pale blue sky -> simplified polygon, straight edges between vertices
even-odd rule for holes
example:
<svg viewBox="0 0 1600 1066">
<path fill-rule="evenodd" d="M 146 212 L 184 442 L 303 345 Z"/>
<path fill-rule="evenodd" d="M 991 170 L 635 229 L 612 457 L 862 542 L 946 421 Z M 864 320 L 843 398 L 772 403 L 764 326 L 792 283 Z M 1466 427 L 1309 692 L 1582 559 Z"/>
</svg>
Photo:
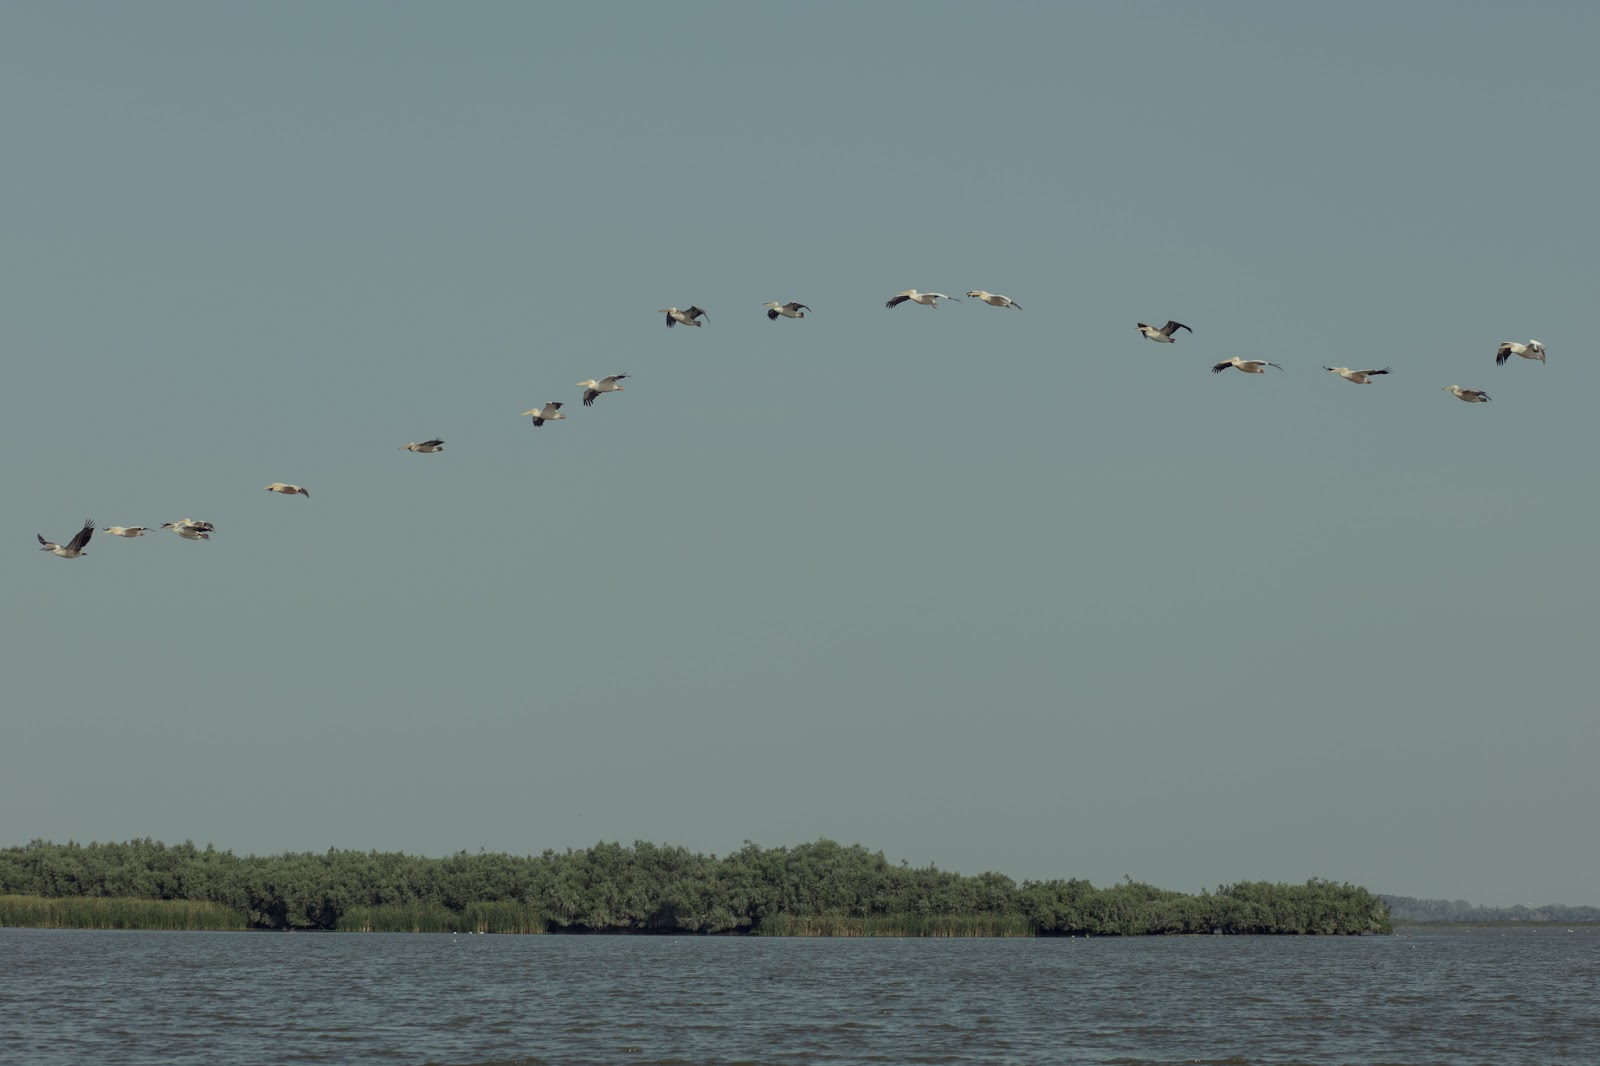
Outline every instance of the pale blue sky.
<svg viewBox="0 0 1600 1066">
<path fill-rule="evenodd" d="M 0 840 L 191 839 L 247 852 L 329 848 L 536 851 L 640 839 L 713 852 L 829 837 L 967 873 L 1141 879 L 1185 891 L 1236 879 L 1348 878 L 1380 891 L 1488 902 L 1600 902 L 1594 685 L 1596 370 L 1590 355 L 1600 12 L 1591 5 L 466 5 L 14 4 L 0 16 L 6 315 L 5 710 L 0 715 Z M 188 515 L 218 525 L 212 542 L 97 537 L 79 562 L 38 553 L 33 534 L 64 540 L 82 519 L 153 526 Z M 909 288 L 1007 292 L 1025 308 L 882 306 Z M 1549 363 L 1493 364 L 1498 341 L 1535 337 Z M 573 382 L 616 371 L 635 375 L 587 411 Z M 1172 347 L 1145 342 L 1133 324 L 1173 317 L 1194 328 Z M 1208 371 L 1232 354 L 1281 362 L 1266 378 Z M 657 307 L 703 305 L 705 328 L 664 330 Z M 1337 381 L 1321 365 L 1394 366 L 1372 387 Z M 815 309 L 805 321 L 767 322 L 761 302 L 794 299 Z M 568 420 L 535 430 L 517 413 L 556 398 Z M 1469 407 L 1440 389 L 1487 388 L 1495 402 Z M 433 434 L 449 441 L 440 456 L 396 450 Z M 275 479 L 308 485 L 311 499 L 262 492 Z"/>
</svg>

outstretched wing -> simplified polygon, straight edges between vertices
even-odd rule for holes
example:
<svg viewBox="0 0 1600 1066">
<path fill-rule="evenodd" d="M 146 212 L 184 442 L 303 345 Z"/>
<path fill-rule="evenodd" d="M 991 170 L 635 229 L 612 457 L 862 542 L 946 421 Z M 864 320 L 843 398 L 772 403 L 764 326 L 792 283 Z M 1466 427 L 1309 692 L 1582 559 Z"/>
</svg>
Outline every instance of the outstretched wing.
<svg viewBox="0 0 1600 1066">
<path fill-rule="evenodd" d="M 442 446 L 445 442 L 440 439 L 435 439 L 423 442 L 423 446 L 428 447 L 437 447 Z"/>
<path fill-rule="evenodd" d="M 613 384 L 618 381 L 629 377 L 629 374 L 617 374 L 613 375 L 610 375 L 602 379 L 600 383 L 603 384 L 609 383 Z"/>
<path fill-rule="evenodd" d="M 1355 372 L 1362 375 L 1372 376 L 1385 375 L 1390 373 L 1393 368 L 1385 368 L 1381 369 L 1367 369 Z"/>
<path fill-rule="evenodd" d="M 888 308 L 893 308 L 906 301 L 910 298 L 904 295 L 898 295 L 887 301 L 885 305 Z"/>
<path fill-rule="evenodd" d="M 1496 353 L 1496 361 L 1497 365 L 1504 365 L 1512 354 L 1512 348 L 1510 343 L 1502 343 L 1499 347 Z"/>
<path fill-rule="evenodd" d="M 1173 335 L 1176 329 L 1183 329 L 1193 333 L 1191 328 L 1179 322 L 1170 319 L 1165 325 L 1160 332 L 1169 336 Z"/>
<path fill-rule="evenodd" d="M 708 319 L 708 314 L 704 309 L 691 305 L 684 313 L 689 319 L 693 320 L 703 316 Z"/>
<path fill-rule="evenodd" d="M 1219 373 L 1226 369 L 1236 365 L 1231 361 L 1215 364 L 1212 369 L 1212 373 Z"/>
<path fill-rule="evenodd" d="M 792 302 L 785 306 L 791 311 L 798 311 L 803 310 L 808 311 L 812 310 L 808 306 L 797 302 Z"/>
<path fill-rule="evenodd" d="M 69 550 L 80 550 L 87 545 L 95 530 L 94 520 L 86 520 L 82 529 L 70 540 L 66 546 Z"/>
<path fill-rule="evenodd" d="M 596 397 L 600 394 L 593 388 L 587 388 L 582 395 L 582 402 L 584 406 L 592 406 Z"/>
</svg>

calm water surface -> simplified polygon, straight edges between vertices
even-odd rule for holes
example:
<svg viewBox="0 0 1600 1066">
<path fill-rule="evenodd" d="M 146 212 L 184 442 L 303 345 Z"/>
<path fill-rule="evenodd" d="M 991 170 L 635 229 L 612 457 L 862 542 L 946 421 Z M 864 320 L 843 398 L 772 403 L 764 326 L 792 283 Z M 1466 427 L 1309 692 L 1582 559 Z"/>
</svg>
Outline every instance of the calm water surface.
<svg viewBox="0 0 1600 1066">
<path fill-rule="evenodd" d="M 53 931 L 0 928 L 0 1062 L 12 1066 L 337 1063 L 427 1064 L 750 1063 L 1282 1064 L 1291 1063 L 1591 1064 L 1600 1062 L 1600 930 L 1493 930 L 1359 938 L 1159 938 L 1120 940 L 870 940 Z"/>
</svg>

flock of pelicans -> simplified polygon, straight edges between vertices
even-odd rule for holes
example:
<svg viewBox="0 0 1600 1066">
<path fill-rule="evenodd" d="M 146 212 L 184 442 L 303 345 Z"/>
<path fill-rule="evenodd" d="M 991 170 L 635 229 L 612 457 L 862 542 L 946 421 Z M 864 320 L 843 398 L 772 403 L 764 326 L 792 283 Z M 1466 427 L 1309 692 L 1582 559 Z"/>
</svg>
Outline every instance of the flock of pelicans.
<svg viewBox="0 0 1600 1066">
<path fill-rule="evenodd" d="M 36 534 L 42 550 L 67 560 L 81 557 L 97 526 L 89 519 L 78 532 L 63 545 Z M 1512 356 L 1545 362 L 1546 349 L 1539 341 L 1530 339 L 1527 343 L 1501 342 L 1495 355 L 1496 364 L 1503 366 Z M 620 383 L 628 374 L 617 374 L 578 382 L 584 406 L 592 406 L 601 394 L 624 391 Z M 897 293 L 885 303 L 888 309 L 910 302 L 938 310 L 940 300 L 961 301 L 945 294 L 911 289 Z M 703 308 L 693 305 L 681 310 L 673 305 L 659 310 L 669 328 L 679 325 L 700 327 L 709 316 Z M 212 523 L 187 519 L 162 524 L 159 529 L 169 529 L 182 539 L 208 540 L 215 528 Z M 1186 325 L 1170 319 L 1160 327 L 1138 322 L 1139 333 L 1155 343 L 1175 343 L 1177 330 L 1194 331 Z M 1251 374 L 1262 374 L 1267 366 L 1283 369 L 1279 364 L 1262 359 L 1243 359 L 1236 356 L 1212 366 L 1213 374 L 1232 368 Z M 803 319 L 811 308 L 799 302 L 763 303 L 768 319 Z M 1323 367 L 1327 371 L 1355 384 L 1370 384 L 1375 377 L 1390 374 L 1391 368 L 1355 370 L 1347 367 Z M 565 419 L 562 402 L 552 401 L 523 413 L 538 428 L 551 421 Z M 992 306 L 1020 310 L 1022 306 L 1007 296 L 973 289 L 965 295 Z M 1452 385 L 1442 388 L 1468 404 L 1490 402 L 1491 398 L 1485 391 Z M 440 453 L 445 442 L 440 438 L 421 442 L 410 442 L 399 449 L 421 454 Z M 264 490 L 286 495 L 310 496 L 305 486 L 275 481 Z M 139 526 L 111 526 L 103 532 L 125 538 L 139 537 L 152 530 Z"/>
</svg>

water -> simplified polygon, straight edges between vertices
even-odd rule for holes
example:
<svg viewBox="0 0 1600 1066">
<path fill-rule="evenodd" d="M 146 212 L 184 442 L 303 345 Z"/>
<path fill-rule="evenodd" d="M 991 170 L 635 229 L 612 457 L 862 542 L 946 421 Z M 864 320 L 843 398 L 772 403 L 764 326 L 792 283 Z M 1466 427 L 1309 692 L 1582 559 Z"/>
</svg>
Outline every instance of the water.
<svg viewBox="0 0 1600 1066">
<path fill-rule="evenodd" d="M 443 1064 L 730 1063 L 1282 1064 L 1287 1063 L 1591 1064 L 1600 1060 L 1600 928 L 1492 930 L 1362 938 L 1157 938 L 1118 940 L 898 940 L 125 932 L 0 929 L 0 1063 L 15 1066 L 338 1063 Z"/>
</svg>

